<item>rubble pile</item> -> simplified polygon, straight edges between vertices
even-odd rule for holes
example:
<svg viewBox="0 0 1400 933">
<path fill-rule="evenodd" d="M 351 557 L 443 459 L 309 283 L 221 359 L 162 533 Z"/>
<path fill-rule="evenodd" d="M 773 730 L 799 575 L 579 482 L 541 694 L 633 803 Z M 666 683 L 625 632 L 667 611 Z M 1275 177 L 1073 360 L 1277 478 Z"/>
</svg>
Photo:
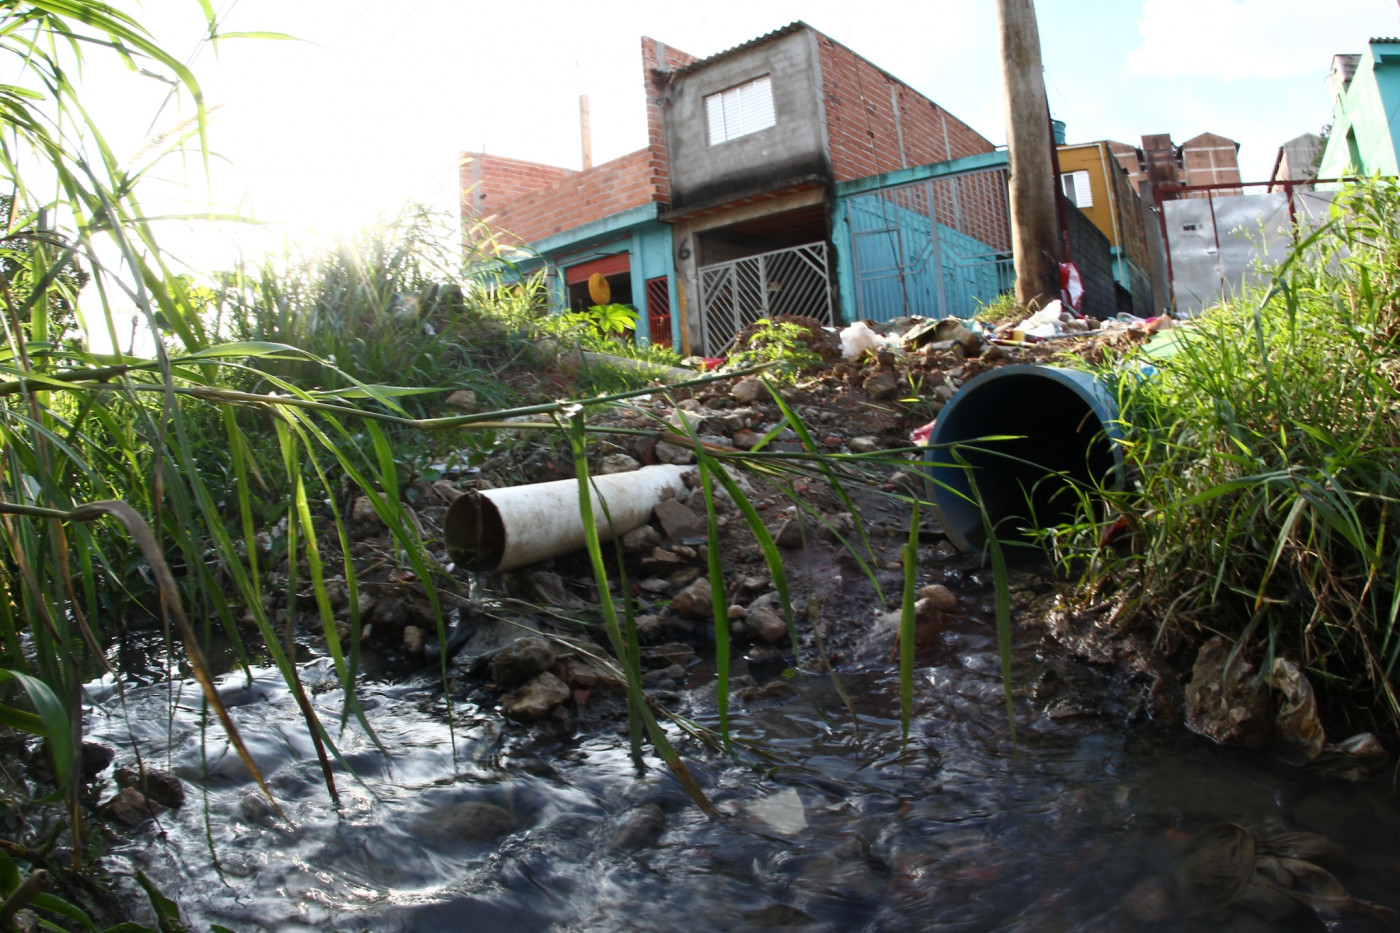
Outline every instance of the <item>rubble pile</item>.
<svg viewBox="0 0 1400 933">
<path fill-rule="evenodd" d="M 922 475 L 900 463 L 918 458 L 909 433 L 934 417 L 964 382 L 991 368 L 1018 363 L 1051 363 L 1068 352 L 1089 358 L 1144 341 L 1153 330 L 1149 322 L 1090 324 L 1064 313 L 1059 336 L 1039 337 L 1016 324 L 993 329 L 972 321 L 909 318 L 857 324 L 840 331 L 792 317 L 817 363 L 790 382 L 750 377 L 712 383 L 678 399 L 662 392 L 596 414 L 589 424 L 636 432 L 598 435 L 590 442 L 590 470 L 600 475 L 626 473 L 654 463 L 694 463 L 693 435 L 716 451 L 806 452 L 806 445 L 772 394 L 777 391 L 821 452 L 888 456 L 866 467 L 867 480 L 884 490 L 856 490 L 858 520 L 826 482 L 794 476 L 771 485 L 740 470 L 730 471 L 777 546 L 791 585 L 793 613 L 804 653 L 817 649 L 817 664 L 874 661 L 891 651 L 903 575 L 899 546 L 908 539 L 908 509 L 888 492 L 921 493 Z M 357 583 L 353 601 L 342 579 L 328 590 L 342 642 L 350 637 L 351 604 L 358 604 L 363 667 L 369 675 L 435 667 L 442 653 L 457 657 L 449 669 L 460 690 L 485 692 L 506 718 L 542 734 L 574 729 L 584 709 L 617 714 L 621 688 L 597 620 L 598 592 L 585 556 L 569 554 L 495 577 L 490 589 L 515 601 L 509 625 L 494 621 L 450 582 L 439 586 L 439 597 L 452 614 L 451 630 L 440 634 L 423 582 L 394 559 L 393 540 L 370 508 L 348 509 Z M 643 652 L 644 683 L 659 703 L 678 701 L 692 685 L 689 670 L 714 634 L 708 550 L 720 547 L 729 627 L 737 658 L 735 694 L 742 702 L 786 695 L 780 672 L 795 662 L 793 633 L 757 539 L 727 492 L 715 487 L 717 539 L 710 538 L 704 493 L 692 473 L 681 496 L 658 503 L 650 521 L 619 539 Z M 572 478 L 573 459 L 558 434 L 503 431 L 496 451 L 478 466 L 407 487 L 405 512 L 444 568 L 459 577 L 441 543 L 444 515 L 463 492 Z M 929 590 L 933 577 L 921 582 L 918 639 L 927 643 L 958 604 L 946 589 Z M 957 552 L 944 540 L 921 553 L 921 565 L 954 560 Z M 867 610 L 869 629 L 856 632 L 850 606 L 858 602 Z M 316 631 L 313 599 L 298 600 L 308 631 Z M 285 621 L 286 597 L 270 594 L 268 611 Z M 870 551 L 853 555 L 857 519 Z M 756 328 L 738 336 L 739 349 L 763 334 Z"/>
<path fill-rule="evenodd" d="M 795 324 L 803 329 L 802 343 L 821 361 L 797 381 L 798 390 L 818 384 L 847 393 L 864 394 L 869 402 L 888 406 L 918 422 L 908 424 L 901 438 L 936 414 L 965 382 L 995 367 L 1020 364 L 1051 365 L 1073 356 L 1097 365 L 1110 353 L 1121 353 L 1147 341 L 1154 333 L 1176 326 L 1170 317 L 1142 319 L 1125 314 L 1108 321 L 1074 315 L 1056 301 L 1027 319 L 991 327 L 975 320 L 901 317 L 882 322 L 858 321 L 839 331 L 810 318 L 776 316 L 773 324 Z M 764 327 L 751 325 L 736 336 L 734 350 L 738 354 L 764 338 Z"/>
</svg>

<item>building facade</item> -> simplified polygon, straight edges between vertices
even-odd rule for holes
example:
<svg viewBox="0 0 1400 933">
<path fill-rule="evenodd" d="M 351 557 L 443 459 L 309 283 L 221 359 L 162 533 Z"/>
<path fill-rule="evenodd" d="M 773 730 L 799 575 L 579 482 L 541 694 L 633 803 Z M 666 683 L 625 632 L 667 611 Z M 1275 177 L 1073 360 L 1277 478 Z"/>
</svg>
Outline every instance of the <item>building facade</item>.
<svg viewBox="0 0 1400 933">
<path fill-rule="evenodd" d="M 1394 176 L 1400 173 L 1397 155 L 1400 151 L 1400 120 L 1395 116 L 1400 107 L 1400 38 L 1372 38 L 1365 53 L 1334 56 L 1329 84 L 1333 93 L 1334 106 L 1332 127 L 1318 167 L 1318 178 L 1336 178 L 1352 174 Z"/>
<path fill-rule="evenodd" d="M 1316 172 L 1323 150 L 1323 140 L 1319 135 L 1308 132 L 1289 140 L 1279 147 L 1274 167 L 1269 180 L 1274 183 L 1306 181 L 1319 177 Z"/>
<path fill-rule="evenodd" d="M 1152 270 L 1153 264 L 1141 200 L 1114 150 L 1114 143 L 1104 141 L 1061 145 L 1057 147 L 1063 194 L 1070 203 L 1077 207 L 1107 240 L 1112 279 L 1127 295 L 1115 303 L 1122 309 L 1146 318 L 1163 306 L 1153 298 Z"/>
<path fill-rule="evenodd" d="M 1153 134 L 1141 136 L 1141 145 L 1136 147 L 1117 141 L 1106 141 L 1112 153 L 1127 174 L 1132 189 L 1141 193 L 1146 182 L 1158 187 L 1217 186 L 1217 194 L 1239 194 L 1241 189 L 1228 187 L 1242 182 L 1238 164 L 1239 143 L 1215 133 L 1202 133 L 1176 146 L 1169 134 Z M 1187 197 L 1206 197 L 1205 191 L 1187 192 Z"/>
<path fill-rule="evenodd" d="M 915 307 L 966 316 L 1007 286 L 1002 273 L 981 268 L 1009 261 L 1004 154 L 965 123 L 876 65 L 799 21 L 701 61 L 648 37 L 641 40 L 649 145 L 644 149 L 588 170 L 574 171 L 474 153 L 463 154 L 463 218 L 488 223 L 552 269 L 555 295 L 561 306 L 583 301 L 588 274 L 605 273 L 615 296 L 641 311 L 639 336 L 693 353 L 721 354 L 737 331 L 763 317 L 789 313 L 835 325 L 854 318 L 888 317 Z M 872 285 L 862 306 L 858 281 L 875 282 L 888 273 L 895 285 Z M 901 302 L 876 301 L 883 287 L 905 293 Z"/>
</svg>

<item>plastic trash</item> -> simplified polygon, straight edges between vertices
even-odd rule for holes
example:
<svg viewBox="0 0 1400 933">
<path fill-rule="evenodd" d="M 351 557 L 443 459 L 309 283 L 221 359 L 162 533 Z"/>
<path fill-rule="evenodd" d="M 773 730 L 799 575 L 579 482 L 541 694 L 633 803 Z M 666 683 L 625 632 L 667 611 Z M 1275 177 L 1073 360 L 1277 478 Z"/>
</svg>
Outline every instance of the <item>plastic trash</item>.
<svg viewBox="0 0 1400 933">
<path fill-rule="evenodd" d="M 868 351 L 872 352 L 887 344 L 886 340 L 876 333 L 863 321 L 857 321 L 840 331 L 840 339 L 843 359 L 849 361 L 858 359 Z"/>
<path fill-rule="evenodd" d="M 1016 325 L 1014 331 L 1028 337 L 1044 338 L 1054 336 L 1061 332 L 1060 325 L 1064 307 L 1059 300 L 1053 300 L 1042 309 Z"/>
</svg>

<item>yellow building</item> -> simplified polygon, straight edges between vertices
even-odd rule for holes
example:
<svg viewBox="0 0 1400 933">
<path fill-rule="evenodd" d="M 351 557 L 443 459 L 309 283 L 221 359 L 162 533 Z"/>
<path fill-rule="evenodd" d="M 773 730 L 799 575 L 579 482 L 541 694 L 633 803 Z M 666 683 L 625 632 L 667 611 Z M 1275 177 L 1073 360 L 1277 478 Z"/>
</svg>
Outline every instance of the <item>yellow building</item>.
<svg viewBox="0 0 1400 933">
<path fill-rule="evenodd" d="M 1149 271 L 1152 267 L 1141 201 L 1106 140 L 1088 143 L 1064 144 L 1057 146 L 1062 185 L 1066 199 L 1077 207 L 1108 240 L 1112 251 L 1114 279 L 1131 293 L 1151 292 Z"/>
</svg>

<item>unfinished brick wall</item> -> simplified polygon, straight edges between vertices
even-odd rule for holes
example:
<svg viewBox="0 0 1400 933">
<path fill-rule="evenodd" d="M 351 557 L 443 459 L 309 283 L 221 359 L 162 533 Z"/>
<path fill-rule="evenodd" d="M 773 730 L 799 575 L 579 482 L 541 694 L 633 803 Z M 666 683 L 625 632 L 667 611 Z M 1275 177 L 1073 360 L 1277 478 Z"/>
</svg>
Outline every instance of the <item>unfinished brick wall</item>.
<svg viewBox="0 0 1400 933">
<path fill-rule="evenodd" d="M 491 225 L 506 243 L 512 237 L 522 243 L 534 243 L 545 238 L 658 199 L 658 193 L 653 181 L 653 153 L 647 148 L 579 172 L 574 172 L 550 185 L 533 190 L 501 209 L 490 219 Z"/>
<path fill-rule="evenodd" d="M 1237 158 L 1238 144 L 1228 138 L 1212 133 L 1204 133 L 1182 143 L 1180 147 L 1183 181 L 1184 185 L 1207 185 L 1239 183 L 1241 179 Z M 1241 188 L 1215 190 L 1214 195 L 1241 194 Z M 1194 192 L 1189 196 L 1202 197 L 1208 196 L 1203 192 Z"/>
<path fill-rule="evenodd" d="M 672 48 L 644 35 L 641 40 L 643 77 L 645 94 L 650 170 L 657 199 L 663 203 L 670 204 L 670 190 L 666 138 L 661 107 L 670 89 L 669 73 L 695 61 L 696 57 Z"/>
<path fill-rule="evenodd" d="M 1146 179 L 1146 175 L 1141 166 L 1142 152 L 1136 147 L 1116 141 L 1107 141 L 1111 154 L 1126 173 L 1132 190 L 1136 192 L 1141 190 L 1141 183 Z"/>
<path fill-rule="evenodd" d="M 1143 228 L 1140 198 L 1128 175 L 1118 170 L 1114 162 L 1109 164 L 1114 167 L 1109 173 L 1116 207 L 1117 220 L 1122 241 L 1121 245 L 1129 259 L 1142 269 L 1150 268 L 1147 237 Z"/>
<path fill-rule="evenodd" d="M 489 217 L 523 196 L 556 183 L 575 172 L 570 169 L 483 153 L 463 152 L 459 171 L 462 200 L 462 214 L 464 219 Z"/>
<path fill-rule="evenodd" d="M 987 139 L 931 101 L 839 43 L 819 33 L 816 38 L 824 88 L 824 97 L 832 170 L 836 181 L 847 181 L 914 166 L 945 161 L 991 151 L 995 148 Z"/>
<path fill-rule="evenodd" d="M 1143 135 L 1141 149 L 1114 141 L 1108 141 L 1113 155 L 1128 173 L 1132 187 L 1140 192 L 1142 183 L 1150 178 L 1157 185 L 1197 185 L 1232 184 L 1242 181 L 1237 160 L 1238 144 L 1231 139 L 1212 133 L 1203 133 L 1176 147 L 1169 134 Z M 1240 194 L 1242 189 L 1221 189 L 1214 194 Z M 1207 192 L 1189 192 L 1186 197 L 1208 197 Z"/>
<path fill-rule="evenodd" d="M 648 37 L 642 37 L 642 56 L 648 124 L 648 147 L 583 171 L 579 171 L 478 153 L 465 153 L 461 171 L 463 219 L 479 218 L 487 221 L 503 242 L 534 243 L 548 237 L 650 202 L 670 202 L 664 128 L 661 121 L 660 102 L 668 90 L 668 72 L 697 60 L 693 57 Z"/>
</svg>

